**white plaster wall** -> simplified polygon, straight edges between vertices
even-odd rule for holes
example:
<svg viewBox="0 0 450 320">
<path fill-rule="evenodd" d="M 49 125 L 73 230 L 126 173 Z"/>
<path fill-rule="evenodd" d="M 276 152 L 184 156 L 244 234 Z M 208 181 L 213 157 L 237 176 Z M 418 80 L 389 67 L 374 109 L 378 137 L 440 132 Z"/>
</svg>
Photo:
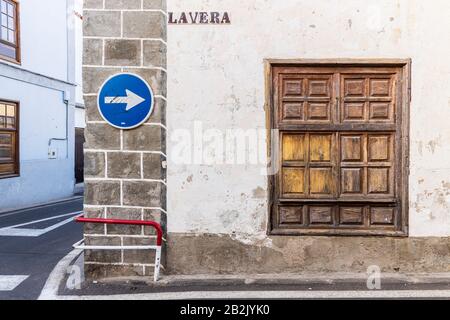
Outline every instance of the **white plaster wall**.
<svg viewBox="0 0 450 320">
<path fill-rule="evenodd" d="M 74 33 L 75 39 L 74 38 L 75 46 L 75 82 L 77 86 L 75 99 L 77 104 L 84 104 L 83 98 L 82 81 L 82 66 L 83 44 L 83 23 L 82 16 L 80 17 L 83 13 L 83 0 L 73 0 L 73 9 L 71 14 L 73 18 Z"/>
<path fill-rule="evenodd" d="M 264 99 L 264 58 L 412 58 L 412 70 L 410 200 L 410 236 L 450 236 L 450 127 L 447 122 L 450 117 L 450 44 L 447 40 L 450 27 L 450 2 L 445 0 L 424 1 L 420 0 L 285 0 L 281 1 L 271 0 L 168 0 L 168 11 L 229 11 L 232 24 L 227 26 L 201 25 L 168 25 L 168 122 L 169 130 L 168 207 L 168 232 L 204 232 L 233 234 L 264 239 L 267 217 L 266 178 L 260 174 L 260 166 L 197 165 L 193 164 L 180 165 L 173 160 L 174 150 L 170 137 L 180 128 L 192 129 L 195 121 L 201 120 L 204 128 L 265 128 Z"/>
<path fill-rule="evenodd" d="M 68 61 L 72 58 L 68 58 L 67 45 L 68 47 L 67 34 L 67 28 L 68 22 L 66 2 L 71 0 L 20 0 L 20 21 L 21 53 L 22 67 L 27 70 L 46 75 L 61 80 L 68 81 Z"/>
<path fill-rule="evenodd" d="M 74 51 L 75 82 L 76 86 L 75 95 L 75 103 L 79 106 L 75 110 L 75 128 L 85 128 L 86 126 L 84 103 L 83 97 L 82 80 L 82 65 L 83 43 L 83 21 L 81 16 L 83 12 L 83 0 L 73 0 L 73 9 L 70 14 L 73 20 L 74 36 Z"/>
<path fill-rule="evenodd" d="M 0 179 L 0 210 L 25 206 L 71 196 L 73 194 L 74 180 L 74 107 L 76 96 L 75 87 L 64 82 L 74 83 L 76 70 L 75 39 L 75 25 L 73 17 L 74 2 L 81 0 L 20 0 L 20 11 L 21 65 L 1 61 L 0 70 L 0 99 L 20 101 L 20 177 Z M 57 149 L 57 159 L 48 159 L 49 139 L 54 138 L 66 139 L 66 111 L 68 116 L 68 141 L 53 141 L 51 147 Z M 68 109 L 63 100 L 63 91 L 68 93 L 70 104 Z M 84 119 L 80 115 L 79 126 L 84 125 Z M 13 69 L 8 68 L 5 64 L 12 65 Z"/>
<path fill-rule="evenodd" d="M 53 141 L 51 146 L 57 150 L 57 159 L 48 159 L 48 144 L 50 138 L 66 138 L 66 106 L 63 100 L 63 91 L 47 88 L 24 82 L 5 78 L 0 75 L 1 97 L 9 100 L 20 101 L 20 131 L 19 135 L 20 149 L 20 177 L 0 179 L 0 210 L 25 206 L 71 196 L 73 194 L 74 180 L 74 134 L 73 130 L 74 114 L 74 106 L 69 107 L 68 111 L 69 129 L 69 141 Z"/>
<path fill-rule="evenodd" d="M 76 128 L 84 128 L 86 127 L 85 114 L 85 109 L 79 108 L 75 108 L 75 112 L 74 125 Z"/>
</svg>

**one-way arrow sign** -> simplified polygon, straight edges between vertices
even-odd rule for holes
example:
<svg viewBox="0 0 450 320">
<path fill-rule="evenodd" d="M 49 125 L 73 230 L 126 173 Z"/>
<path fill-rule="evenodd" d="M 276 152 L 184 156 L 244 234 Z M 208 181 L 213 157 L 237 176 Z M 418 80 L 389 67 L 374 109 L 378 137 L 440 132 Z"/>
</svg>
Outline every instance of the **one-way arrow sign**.
<svg viewBox="0 0 450 320">
<path fill-rule="evenodd" d="M 133 92 L 127 89 L 126 90 L 126 96 L 124 97 L 105 97 L 105 103 L 108 104 L 127 104 L 126 109 L 124 110 L 128 111 L 138 105 L 145 101 L 146 100 Z"/>
<path fill-rule="evenodd" d="M 104 82 L 99 91 L 98 98 L 98 110 L 103 119 L 112 126 L 121 129 L 132 129 L 137 127 L 146 122 L 153 110 L 154 106 L 154 94 L 149 84 L 141 77 L 135 74 L 129 73 L 120 73 L 112 76 Z"/>
</svg>

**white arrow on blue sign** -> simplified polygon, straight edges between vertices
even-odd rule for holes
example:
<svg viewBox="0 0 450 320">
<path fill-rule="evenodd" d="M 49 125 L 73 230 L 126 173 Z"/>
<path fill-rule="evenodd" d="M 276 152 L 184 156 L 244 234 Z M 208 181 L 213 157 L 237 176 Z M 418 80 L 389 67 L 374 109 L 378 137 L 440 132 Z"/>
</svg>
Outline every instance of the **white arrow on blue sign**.
<svg viewBox="0 0 450 320">
<path fill-rule="evenodd" d="M 154 94 L 149 84 L 144 79 L 137 75 L 129 73 L 122 73 L 111 76 L 101 87 L 98 96 L 98 108 L 101 115 L 111 126 L 121 129 L 130 129 L 135 128 L 147 121 L 154 109 Z"/>
</svg>

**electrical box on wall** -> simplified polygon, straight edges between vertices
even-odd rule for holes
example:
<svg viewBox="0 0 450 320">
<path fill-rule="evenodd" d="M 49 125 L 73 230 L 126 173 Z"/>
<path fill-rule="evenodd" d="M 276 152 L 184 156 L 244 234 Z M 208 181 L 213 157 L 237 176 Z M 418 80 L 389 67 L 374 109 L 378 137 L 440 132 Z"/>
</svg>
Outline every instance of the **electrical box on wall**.
<svg viewBox="0 0 450 320">
<path fill-rule="evenodd" d="M 51 146 L 48 150 L 48 159 L 57 159 L 57 149 L 55 148 L 51 148 Z"/>
<path fill-rule="evenodd" d="M 63 95 L 63 99 L 65 103 L 68 103 L 70 101 L 71 97 L 70 91 L 64 91 Z"/>
</svg>

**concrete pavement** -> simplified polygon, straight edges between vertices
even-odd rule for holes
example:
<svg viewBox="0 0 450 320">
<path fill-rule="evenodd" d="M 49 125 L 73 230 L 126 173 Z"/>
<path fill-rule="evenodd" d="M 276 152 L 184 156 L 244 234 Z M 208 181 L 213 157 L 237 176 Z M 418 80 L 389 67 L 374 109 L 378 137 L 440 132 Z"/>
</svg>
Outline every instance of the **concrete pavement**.
<svg viewBox="0 0 450 320">
<path fill-rule="evenodd" d="M 82 266 L 82 255 L 76 260 L 77 252 L 72 252 L 63 263 L 58 264 L 48 281 L 51 285 L 43 293 L 40 299 L 83 300 L 196 300 L 221 299 L 370 299 L 450 299 L 450 274 L 385 274 L 381 276 L 379 289 L 369 289 L 367 285 L 367 274 L 340 274 L 266 275 L 212 276 L 208 275 L 186 276 L 173 275 L 169 276 L 164 276 L 156 283 L 149 278 L 121 279 L 107 279 L 100 281 L 85 281 L 79 289 L 68 288 L 65 283 L 70 283 L 70 277 L 65 270 L 71 270 L 70 265 L 75 263 Z M 52 276 L 60 279 L 56 282 L 51 280 Z"/>
</svg>

